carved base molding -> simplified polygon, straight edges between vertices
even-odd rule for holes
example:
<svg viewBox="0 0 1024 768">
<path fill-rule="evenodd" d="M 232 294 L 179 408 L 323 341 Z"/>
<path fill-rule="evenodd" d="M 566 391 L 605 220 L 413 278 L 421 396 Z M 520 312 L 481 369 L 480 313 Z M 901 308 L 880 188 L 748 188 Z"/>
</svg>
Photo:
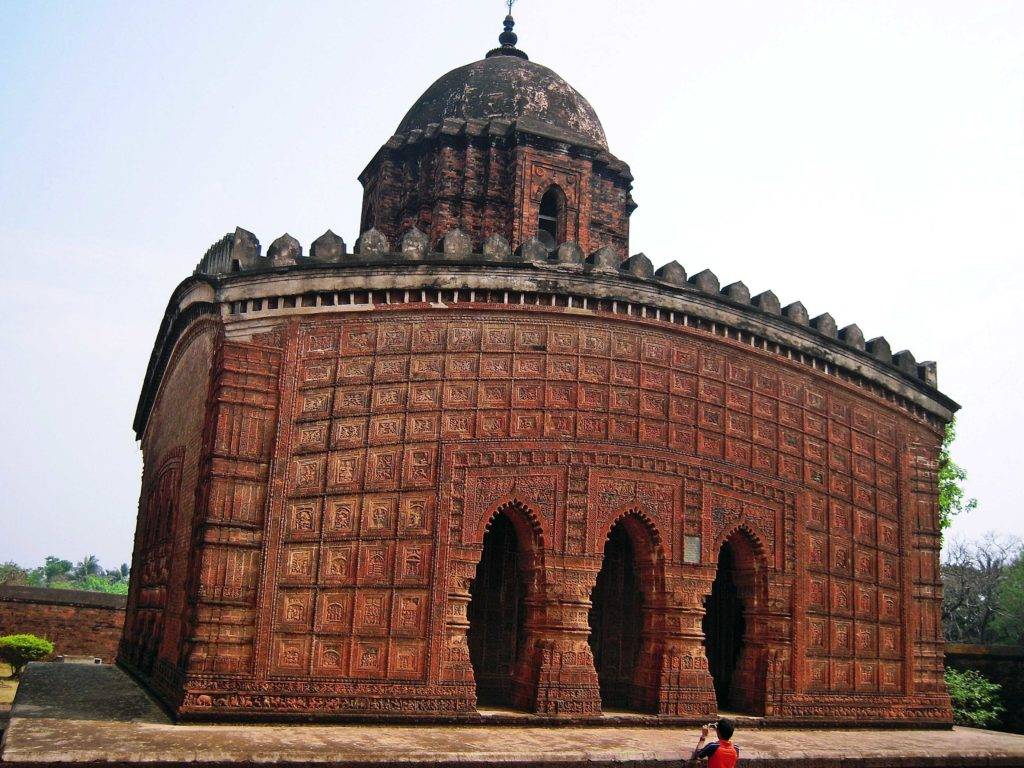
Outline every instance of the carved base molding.
<svg viewBox="0 0 1024 768">
<path fill-rule="evenodd" d="M 773 707 L 773 719 L 800 722 L 829 721 L 884 722 L 889 723 L 904 722 L 952 724 L 949 696 L 881 697 L 877 695 L 841 696 L 826 694 L 792 694 L 784 697 L 781 703 Z"/>
<path fill-rule="evenodd" d="M 189 686 L 177 712 L 182 719 L 217 719 L 235 717 L 256 720 L 314 716 L 318 719 L 339 720 L 362 717 L 428 719 L 432 721 L 479 719 L 473 687 L 434 687 L 417 695 L 385 685 L 369 689 L 327 691 L 284 693 L 281 686 L 236 685 Z M 946 724 L 950 722 L 948 696 L 897 697 L 810 695 L 786 694 L 771 705 L 767 720 L 779 723 L 866 722 L 916 724 Z M 548 682 L 539 689 L 535 714 L 544 719 L 566 717 L 586 721 L 603 719 L 597 687 L 571 687 Z M 702 688 L 668 687 L 655 713 L 631 715 L 631 721 L 650 718 L 662 721 L 698 722 L 717 716 L 718 710 L 713 694 Z"/>
</svg>

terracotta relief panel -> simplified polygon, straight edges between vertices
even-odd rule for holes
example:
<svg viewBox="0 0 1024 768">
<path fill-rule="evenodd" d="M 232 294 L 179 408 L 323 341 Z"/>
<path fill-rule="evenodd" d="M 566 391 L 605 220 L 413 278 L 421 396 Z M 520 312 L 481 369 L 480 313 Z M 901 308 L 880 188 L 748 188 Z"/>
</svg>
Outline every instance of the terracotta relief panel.
<svg viewBox="0 0 1024 768">
<path fill-rule="evenodd" d="M 907 620 L 933 623 L 934 610 L 908 580 L 906 498 L 926 525 L 934 508 L 924 488 L 929 470 L 923 457 L 908 468 L 896 421 L 879 405 L 802 369 L 688 329 L 667 331 L 652 324 L 490 313 L 468 309 L 441 314 L 364 316 L 306 321 L 293 332 L 294 356 L 276 381 L 284 415 L 282 441 L 274 442 L 271 410 L 246 415 L 225 409 L 219 423 L 245 426 L 225 445 L 246 458 L 277 450 L 277 475 L 211 479 L 211 511 L 251 530 L 248 548 L 207 546 L 195 579 L 201 598 L 232 601 L 255 610 L 235 632 L 257 638 L 260 683 L 302 698 L 300 681 L 314 681 L 342 712 L 356 701 L 380 701 L 400 712 L 468 711 L 473 705 L 472 673 L 464 645 L 467 595 L 485 528 L 497 509 L 512 502 L 527 510 L 546 558 L 578 558 L 564 581 L 588 594 L 610 525 L 623 514 L 636 513 L 656 535 L 673 579 L 697 579 L 707 590 L 720 541 L 738 528 L 747 532 L 765 566 L 752 621 L 760 654 L 745 673 L 772 667 L 772 715 L 807 717 L 818 711 L 853 711 L 855 695 L 906 696 L 920 674 L 908 670 L 909 653 L 928 666 L 927 648 L 914 645 Z M 708 675 L 684 630 L 700 625 L 700 602 L 668 610 L 663 626 L 679 628 L 663 670 L 649 669 L 650 679 L 689 679 L 648 705 L 680 713 Z M 559 645 L 558 658 L 586 676 L 587 649 Z M 561 688 L 534 694 L 536 707 L 559 707 L 573 695 Z M 558 610 L 567 627 L 586 620 L 586 611 Z M 913 571 L 937 579 L 929 555 Z M 225 647 L 223 665 L 250 663 Z M 894 711 L 878 698 L 872 711 Z"/>
</svg>

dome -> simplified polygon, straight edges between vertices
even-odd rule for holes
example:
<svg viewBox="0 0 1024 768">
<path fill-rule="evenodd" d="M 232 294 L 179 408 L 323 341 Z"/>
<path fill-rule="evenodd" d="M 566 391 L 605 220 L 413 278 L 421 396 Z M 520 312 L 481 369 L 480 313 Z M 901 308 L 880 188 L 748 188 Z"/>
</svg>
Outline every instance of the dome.
<svg viewBox="0 0 1024 768">
<path fill-rule="evenodd" d="M 430 123 L 442 123 L 445 119 L 480 120 L 499 119 L 518 122 L 520 127 L 569 142 L 595 145 L 607 151 L 607 143 L 603 128 L 594 110 L 584 97 L 551 69 L 514 55 L 493 55 L 450 71 L 431 85 L 408 111 L 398 127 L 397 133 L 406 133 L 415 129 L 423 129 Z"/>
</svg>

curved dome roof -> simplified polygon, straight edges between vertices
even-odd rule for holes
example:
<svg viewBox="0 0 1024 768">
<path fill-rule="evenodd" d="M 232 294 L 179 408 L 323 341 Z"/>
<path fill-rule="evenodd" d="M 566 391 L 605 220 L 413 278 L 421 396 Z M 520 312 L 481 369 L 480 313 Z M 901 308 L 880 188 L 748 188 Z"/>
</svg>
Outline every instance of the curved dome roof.
<svg viewBox="0 0 1024 768">
<path fill-rule="evenodd" d="M 561 139 L 595 145 L 607 151 L 607 142 L 603 128 L 594 110 L 584 97 L 551 69 L 515 55 L 492 55 L 487 58 L 454 69 L 435 81 L 416 102 L 401 121 L 396 133 L 407 133 L 414 129 L 422 129 L 431 123 L 442 123 L 444 119 L 482 120 L 497 119 L 520 122 L 520 127 L 533 128 Z"/>
</svg>

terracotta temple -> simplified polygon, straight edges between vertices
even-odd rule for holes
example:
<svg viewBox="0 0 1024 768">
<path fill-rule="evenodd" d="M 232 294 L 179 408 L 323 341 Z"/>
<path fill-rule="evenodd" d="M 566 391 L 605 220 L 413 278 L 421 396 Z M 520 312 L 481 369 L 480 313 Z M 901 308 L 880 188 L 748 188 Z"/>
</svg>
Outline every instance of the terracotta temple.
<svg viewBox="0 0 1024 768">
<path fill-rule="evenodd" d="M 719 708 L 779 721 L 948 723 L 952 715 L 943 680 L 936 469 L 943 429 L 958 406 L 936 389 L 936 366 L 820 314 L 735 283 L 725 287 L 707 270 L 689 276 L 676 260 L 656 269 L 644 254 L 628 255 L 632 175 L 611 151 L 594 108 L 563 79 L 519 50 L 509 16 L 498 49 L 443 76 L 426 90 L 362 172 L 361 233 L 352 250 L 330 229 L 304 249 L 286 233 L 263 251 L 256 236 L 240 228 L 216 242 L 172 295 L 153 349 L 134 423 L 145 459 L 128 608 L 118 661 L 180 718 L 472 719 L 495 708 L 584 721 L 623 709 L 665 719 L 708 720 Z"/>
</svg>

